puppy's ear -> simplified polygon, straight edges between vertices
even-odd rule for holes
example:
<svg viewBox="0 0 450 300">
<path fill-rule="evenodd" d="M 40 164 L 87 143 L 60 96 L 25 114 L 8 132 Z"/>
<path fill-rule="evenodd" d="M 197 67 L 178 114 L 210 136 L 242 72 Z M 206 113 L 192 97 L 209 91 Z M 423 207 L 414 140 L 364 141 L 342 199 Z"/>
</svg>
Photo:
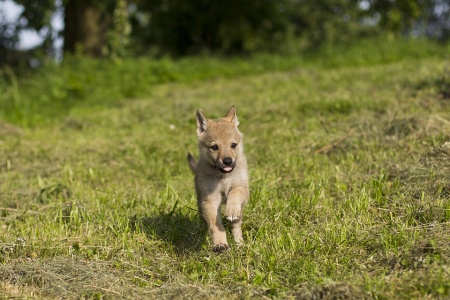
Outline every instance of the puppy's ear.
<svg viewBox="0 0 450 300">
<path fill-rule="evenodd" d="M 197 134 L 199 135 L 207 130 L 207 128 L 209 124 L 209 122 L 205 116 L 201 109 L 197 109 L 196 115 L 197 125 Z"/>
<path fill-rule="evenodd" d="M 235 126 L 237 126 L 239 125 L 239 121 L 237 117 L 236 110 L 235 106 L 233 105 L 232 105 L 227 113 L 227 115 L 225 117 L 226 120 L 230 122 L 233 122 Z"/>
</svg>

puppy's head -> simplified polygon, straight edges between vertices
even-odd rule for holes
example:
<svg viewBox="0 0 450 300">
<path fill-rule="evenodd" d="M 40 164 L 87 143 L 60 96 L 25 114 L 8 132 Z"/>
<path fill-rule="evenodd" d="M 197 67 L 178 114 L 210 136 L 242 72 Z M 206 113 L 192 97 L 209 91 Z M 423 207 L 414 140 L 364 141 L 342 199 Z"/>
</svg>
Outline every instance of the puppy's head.
<svg viewBox="0 0 450 300">
<path fill-rule="evenodd" d="M 206 160 L 220 171 L 224 173 L 229 173 L 233 171 L 236 166 L 236 162 L 240 153 L 243 151 L 242 139 L 243 135 L 237 128 L 239 122 L 237 118 L 235 106 L 231 106 L 226 116 L 218 120 L 213 120 L 206 118 L 203 112 L 199 108 L 196 115 L 197 121 L 197 127 L 198 141 L 200 153 L 200 157 Z"/>
</svg>

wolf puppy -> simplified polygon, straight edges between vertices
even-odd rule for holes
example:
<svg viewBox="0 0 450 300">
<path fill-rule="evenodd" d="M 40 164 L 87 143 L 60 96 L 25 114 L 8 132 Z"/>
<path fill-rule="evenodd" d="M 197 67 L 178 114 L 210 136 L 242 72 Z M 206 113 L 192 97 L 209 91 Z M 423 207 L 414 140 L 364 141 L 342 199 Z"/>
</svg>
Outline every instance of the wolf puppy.
<svg viewBox="0 0 450 300">
<path fill-rule="evenodd" d="M 206 223 L 213 246 L 213 251 L 220 252 L 228 249 L 228 245 L 225 230 L 222 224 L 221 213 L 221 204 L 225 202 L 225 216 L 230 221 L 233 238 L 236 243 L 241 243 L 243 239 L 241 230 L 243 210 L 249 196 L 247 162 L 243 150 L 243 134 L 237 129 L 238 123 L 235 106 L 231 106 L 225 117 L 218 120 L 213 120 L 206 118 L 203 112 L 198 108 L 196 115 L 198 142 L 200 156 L 198 162 L 188 153 L 189 166 L 195 175 L 195 185 L 199 210 Z"/>
</svg>

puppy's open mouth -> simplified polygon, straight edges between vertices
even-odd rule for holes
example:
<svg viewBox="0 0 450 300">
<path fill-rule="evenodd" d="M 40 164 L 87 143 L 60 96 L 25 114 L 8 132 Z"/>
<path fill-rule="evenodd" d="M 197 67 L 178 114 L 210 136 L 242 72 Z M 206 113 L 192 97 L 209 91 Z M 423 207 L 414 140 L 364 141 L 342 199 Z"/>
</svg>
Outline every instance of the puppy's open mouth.
<svg viewBox="0 0 450 300">
<path fill-rule="evenodd" d="M 215 167 L 220 171 L 223 173 L 229 173 L 233 171 L 235 167 L 235 164 L 233 164 L 229 166 L 225 165 L 221 163 L 215 163 Z"/>
<path fill-rule="evenodd" d="M 228 167 L 219 168 L 219 170 L 225 173 L 227 173 L 231 172 L 234 168 L 230 166 L 226 166 Z"/>
</svg>

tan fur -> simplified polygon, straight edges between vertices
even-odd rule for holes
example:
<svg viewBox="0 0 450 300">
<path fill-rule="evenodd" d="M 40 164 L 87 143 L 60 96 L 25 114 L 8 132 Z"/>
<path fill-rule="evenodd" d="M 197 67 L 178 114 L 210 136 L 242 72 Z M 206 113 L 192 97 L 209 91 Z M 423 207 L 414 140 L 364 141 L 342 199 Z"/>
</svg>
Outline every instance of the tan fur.
<svg viewBox="0 0 450 300">
<path fill-rule="evenodd" d="M 243 243 L 241 227 L 244 207 L 248 200 L 249 193 L 247 163 L 243 148 L 243 135 L 237 128 L 239 123 L 236 114 L 236 110 L 233 105 L 224 118 L 217 120 L 207 119 L 199 108 L 196 114 L 197 124 L 198 144 L 200 156 L 198 162 L 188 153 L 189 166 L 195 175 L 195 185 L 199 210 L 207 225 L 214 252 L 218 252 L 228 249 L 228 244 L 220 213 L 221 204 L 225 202 L 225 215 L 231 224 L 231 232 L 236 243 Z"/>
</svg>

